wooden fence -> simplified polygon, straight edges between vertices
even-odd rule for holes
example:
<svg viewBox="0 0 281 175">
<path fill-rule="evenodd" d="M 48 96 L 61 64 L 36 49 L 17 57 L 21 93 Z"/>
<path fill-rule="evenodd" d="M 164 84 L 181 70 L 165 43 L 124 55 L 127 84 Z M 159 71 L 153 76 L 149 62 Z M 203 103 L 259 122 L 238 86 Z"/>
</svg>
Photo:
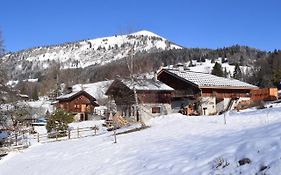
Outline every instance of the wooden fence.
<svg viewBox="0 0 281 175">
<path fill-rule="evenodd" d="M 12 132 L 6 140 L 0 147 L 0 158 L 6 155 L 11 151 L 24 149 L 27 148 L 31 145 L 32 139 L 38 141 L 36 142 L 44 143 L 58 141 L 71 139 L 75 139 L 85 137 L 99 135 L 103 133 L 101 132 L 98 133 L 99 128 L 96 126 L 92 127 L 87 127 L 79 128 L 79 127 L 75 129 L 64 131 L 66 132 L 55 132 L 43 134 L 38 134 L 40 133 L 34 134 L 30 134 L 30 130 L 24 130 L 13 132 Z"/>
<path fill-rule="evenodd" d="M 97 134 L 97 131 L 100 129 L 96 126 L 92 127 L 87 127 L 79 128 L 79 127 L 75 129 L 64 131 L 57 131 L 49 133 L 41 134 L 38 133 L 33 135 L 33 138 L 37 140 L 37 142 L 42 142 L 40 143 L 49 142 L 58 141 L 72 139 L 85 137 L 98 135 Z"/>
<path fill-rule="evenodd" d="M 30 146 L 29 131 L 30 130 L 18 130 L 20 131 L 15 131 L 10 134 L 9 135 L 9 136 L 5 141 L 0 147 L 0 160 L 1 158 L 1 157 L 6 155 L 11 151 L 24 149 L 29 147 Z"/>
<path fill-rule="evenodd" d="M 15 146 L 20 147 L 21 145 L 28 146 L 30 145 L 29 140 L 29 130 L 18 130 L 20 131 L 15 131 L 10 133 L 8 138 L 5 141 L 3 145 L 7 147 Z"/>
</svg>

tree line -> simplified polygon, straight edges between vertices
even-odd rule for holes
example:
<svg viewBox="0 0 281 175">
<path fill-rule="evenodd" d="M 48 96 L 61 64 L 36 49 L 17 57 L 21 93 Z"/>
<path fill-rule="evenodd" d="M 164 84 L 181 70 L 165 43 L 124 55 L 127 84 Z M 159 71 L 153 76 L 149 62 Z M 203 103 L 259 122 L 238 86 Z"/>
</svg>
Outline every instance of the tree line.
<svg viewBox="0 0 281 175">
<path fill-rule="evenodd" d="M 276 50 L 273 52 L 266 52 L 242 46 L 234 46 L 226 48 L 213 50 L 209 49 L 201 49 L 197 48 L 189 49 L 170 50 L 166 51 L 151 53 L 140 53 L 133 56 L 133 69 L 136 74 L 140 74 L 149 72 L 153 72 L 162 66 L 173 65 L 189 62 L 189 66 L 193 66 L 192 62 L 196 60 L 198 62 L 204 62 L 208 59 L 215 63 L 215 59 L 221 58 L 222 63 L 227 62 L 231 65 L 235 65 L 235 69 L 232 75 L 216 63 L 214 67 L 214 72 L 218 71 L 218 73 L 212 73 L 220 76 L 229 77 L 244 81 L 261 87 L 273 87 L 271 86 L 279 87 L 279 82 L 281 78 L 281 64 L 280 51 Z M 60 84 L 64 84 L 65 87 L 80 83 L 90 83 L 112 79 L 119 77 L 129 77 L 130 73 L 127 65 L 126 58 L 118 60 L 105 65 L 95 65 L 84 68 L 72 69 L 65 69 L 61 70 L 58 63 L 53 65 L 45 72 L 38 74 L 39 81 L 37 86 L 39 95 L 45 95 L 49 93 L 57 94 L 58 91 L 62 92 Z M 248 68 L 246 70 L 242 69 L 241 65 Z M 216 70 L 218 66 L 220 70 Z M 34 91 L 33 92 L 29 92 L 31 95 Z"/>
</svg>

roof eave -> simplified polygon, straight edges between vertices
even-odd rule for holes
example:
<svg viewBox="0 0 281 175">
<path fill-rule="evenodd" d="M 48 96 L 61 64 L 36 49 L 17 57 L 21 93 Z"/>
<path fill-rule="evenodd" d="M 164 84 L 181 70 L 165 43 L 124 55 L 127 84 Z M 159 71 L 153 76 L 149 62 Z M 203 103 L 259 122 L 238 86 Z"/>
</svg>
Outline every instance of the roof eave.
<svg viewBox="0 0 281 175">
<path fill-rule="evenodd" d="M 200 89 L 240 89 L 247 90 L 258 89 L 258 87 L 241 87 L 227 86 L 199 86 Z"/>
<path fill-rule="evenodd" d="M 154 90 L 148 89 L 136 89 L 136 91 L 158 91 L 171 92 L 175 90 L 167 90 L 153 89 Z"/>
</svg>

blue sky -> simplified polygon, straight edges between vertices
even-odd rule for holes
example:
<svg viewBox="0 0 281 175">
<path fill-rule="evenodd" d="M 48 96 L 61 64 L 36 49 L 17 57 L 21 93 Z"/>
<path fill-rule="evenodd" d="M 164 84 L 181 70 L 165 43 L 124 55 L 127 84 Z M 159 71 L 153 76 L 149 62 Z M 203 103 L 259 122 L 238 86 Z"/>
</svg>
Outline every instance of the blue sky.
<svg viewBox="0 0 281 175">
<path fill-rule="evenodd" d="M 246 45 L 260 49 L 265 50 L 281 49 L 281 0 L 169 0 L 102 0 L 1 0 L 0 21 L 0 28 L 4 42 L 7 51 L 15 51 L 32 47 L 37 46 L 54 44 L 85 39 L 91 39 L 125 33 L 129 31 L 148 30 L 166 38 L 178 44 L 186 47 L 217 48 L 237 44 Z"/>
</svg>

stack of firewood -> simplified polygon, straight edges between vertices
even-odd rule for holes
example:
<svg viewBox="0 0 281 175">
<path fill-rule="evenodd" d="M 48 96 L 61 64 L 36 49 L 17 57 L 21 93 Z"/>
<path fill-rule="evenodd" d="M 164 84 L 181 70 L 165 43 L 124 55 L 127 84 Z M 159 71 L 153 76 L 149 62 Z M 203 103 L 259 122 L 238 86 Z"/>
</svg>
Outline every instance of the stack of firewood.
<svg viewBox="0 0 281 175">
<path fill-rule="evenodd" d="M 126 126 L 130 123 L 125 119 L 118 113 L 117 113 L 112 117 L 113 123 L 114 126 L 119 128 L 125 126 Z"/>
</svg>

